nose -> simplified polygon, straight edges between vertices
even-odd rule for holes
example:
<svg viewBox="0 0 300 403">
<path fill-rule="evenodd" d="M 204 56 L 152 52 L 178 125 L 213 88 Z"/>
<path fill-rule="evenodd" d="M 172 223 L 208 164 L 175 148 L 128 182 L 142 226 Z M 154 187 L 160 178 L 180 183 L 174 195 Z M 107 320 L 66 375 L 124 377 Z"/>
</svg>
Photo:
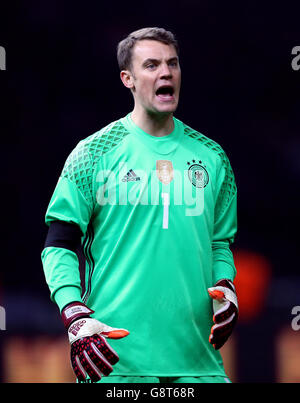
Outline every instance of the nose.
<svg viewBox="0 0 300 403">
<path fill-rule="evenodd" d="M 160 74 L 160 78 L 168 78 L 168 79 L 172 78 L 172 73 L 170 67 L 169 68 L 168 64 L 164 63 L 163 65 L 162 63 Z"/>
</svg>

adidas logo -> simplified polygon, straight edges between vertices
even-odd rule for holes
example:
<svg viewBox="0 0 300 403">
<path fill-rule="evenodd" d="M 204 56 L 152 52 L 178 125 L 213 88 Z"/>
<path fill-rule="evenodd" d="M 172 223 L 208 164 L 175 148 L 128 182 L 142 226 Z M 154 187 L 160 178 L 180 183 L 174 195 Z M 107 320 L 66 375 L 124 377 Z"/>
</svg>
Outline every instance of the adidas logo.
<svg viewBox="0 0 300 403">
<path fill-rule="evenodd" d="M 131 168 L 123 178 L 122 180 L 123 182 L 136 181 L 140 181 L 140 177 L 137 176 Z"/>
</svg>

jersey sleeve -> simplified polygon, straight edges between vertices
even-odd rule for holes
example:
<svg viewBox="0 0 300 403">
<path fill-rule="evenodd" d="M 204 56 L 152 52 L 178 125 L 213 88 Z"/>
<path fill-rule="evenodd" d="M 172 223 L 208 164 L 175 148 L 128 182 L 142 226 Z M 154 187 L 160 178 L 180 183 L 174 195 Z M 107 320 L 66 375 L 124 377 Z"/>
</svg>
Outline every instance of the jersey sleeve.
<svg viewBox="0 0 300 403">
<path fill-rule="evenodd" d="M 220 159 L 220 165 L 217 177 L 217 183 L 218 182 L 214 216 L 214 230 L 212 246 L 213 254 L 213 279 L 214 283 L 223 278 L 227 278 L 233 281 L 236 274 L 236 270 L 230 246 L 233 242 L 237 231 L 237 191 L 234 174 L 227 156 L 222 149 L 219 155 Z"/>
<path fill-rule="evenodd" d="M 66 162 L 53 194 L 46 212 L 45 221 L 48 226 L 57 221 L 64 222 L 78 226 L 83 237 L 85 235 L 93 210 L 93 164 L 87 147 L 82 141 L 72 152 L 69 156 Z M 45 277 L 50 290 L 51 299 L 56 302 L 61 310 L 66 304 L 76 300 L 81 300 L 81 284 L 78 259 L 75 251 L 67 248 L 48 245 L 42 252 L 42 260 Z"/>
</svg>

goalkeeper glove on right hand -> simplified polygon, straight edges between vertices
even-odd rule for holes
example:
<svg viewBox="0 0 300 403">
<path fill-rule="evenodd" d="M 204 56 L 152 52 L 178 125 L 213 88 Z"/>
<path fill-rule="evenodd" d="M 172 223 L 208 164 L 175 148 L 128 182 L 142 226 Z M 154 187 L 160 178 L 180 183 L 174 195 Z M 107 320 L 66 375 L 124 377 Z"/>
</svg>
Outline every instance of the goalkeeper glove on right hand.
<svg viewBox="0 0 300 403">
<path fill-rule="evenodd" d="M 102 375 L 107 376 L 113 371 L 112 365 L 116 364 L 119 360 L 118 354 L 110 347 L 105 338 L 119 339 L 126 336 L 130 333 L 125 329 L 113 328 L 89 316 L 89 315 L 95 312 L 80 302 L 75 302 L 66 306 L 62 312 L 62 318 L 65 326 L 68 331 L 69 341 L 71 345 L 71 365 L 76 376 L 79 381 L 85 381 L 87 374 L 93 383 L 100 380 Z"/>
</svg>

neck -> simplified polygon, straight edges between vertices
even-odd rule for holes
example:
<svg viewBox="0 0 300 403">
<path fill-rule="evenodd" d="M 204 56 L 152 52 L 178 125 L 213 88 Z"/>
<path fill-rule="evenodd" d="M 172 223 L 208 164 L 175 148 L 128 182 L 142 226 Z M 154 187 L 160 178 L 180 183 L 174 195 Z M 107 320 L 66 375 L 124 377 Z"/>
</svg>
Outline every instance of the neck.
<svg viewBox="0 0 300 403">
<path fill-rule="evenodd" d="M 173 113 L 152 113 L 148 111 L 139 112 L 135 107 L 132 113 L 131 117 L 134 123 L 147 133 L 157 137 L 161 137 L 170 134 L 174 130 Z"/>
</svg>

